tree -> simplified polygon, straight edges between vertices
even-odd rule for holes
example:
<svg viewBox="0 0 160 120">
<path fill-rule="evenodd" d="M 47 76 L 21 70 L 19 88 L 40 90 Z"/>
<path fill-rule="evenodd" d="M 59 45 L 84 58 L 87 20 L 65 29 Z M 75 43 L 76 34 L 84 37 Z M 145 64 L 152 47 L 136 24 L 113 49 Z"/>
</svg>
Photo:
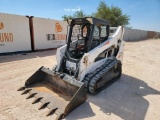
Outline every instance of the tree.
<svg viewBox="0 0 160 120">
<path fill-rule="evenodd" d="M 73 16 L 75 18 L 80 18 L 88 16 L 83 12 L 85 11 L 79 10 L 81 11 L 76 11 Z"/>
<path fill-rule="evenodd" d="M 64 21 L 68 21 L 66 20 L 73 17 L 71 15 L 67 16 L 68 15 L 63 15 L 62 18 Z"/>
<path fill-rule="evenodd" d="M 85 14 L 84 11 L 80 10 L 81 11 L 77 11 L 71 16 L 72 15 L 67 16 L 67 15 L 62 16 L 62 19 L 65 21 L 70 18 L 80 18 L 89 16 Z"/>
<path fill-rule="evenodd" d="M 123 14 L 122 11 L 123 10 L 118 7 L 114 6 L 112 6 L 110 7 L 106 5 L 107 4 L 103 1 L 102 0 L 99 4 L 99 5 L 96 12 L 94 13 L 91 14 L 93 15 L 87 15 L 83 12 L 85 11 L 79 10 L 81 11 L 77 11 L 71 16 L 72 15 L 67 16 L 67 15 L 62 16 L 63 21 L 64 20 L 67 20 L 69 18 L 74 18 L 87 17 L 91 16 L 102 19 L 106 20 L 110 22 L 110 26 L 116 27 L 120 25 L 124 25 L 125 26 L 129 25 L 129 22 L 130 18 L 127 14 Z"/>
<path fill-rule="evenodd" d="M 125 26 L 129 24 L 129 20 L 130 20 L 129 16 L 127 14 L 123 14 L 121 9 L 115 6 L 110 6 L 112 7 L 107 6 L 104 1 L 101 1 L 97 9 L 97 12 L 94 13 L 94 17 L 102 19 L 107 20 L 109 21 L 111 26 L 116 26 L 123 25 Z"/>
</svg>

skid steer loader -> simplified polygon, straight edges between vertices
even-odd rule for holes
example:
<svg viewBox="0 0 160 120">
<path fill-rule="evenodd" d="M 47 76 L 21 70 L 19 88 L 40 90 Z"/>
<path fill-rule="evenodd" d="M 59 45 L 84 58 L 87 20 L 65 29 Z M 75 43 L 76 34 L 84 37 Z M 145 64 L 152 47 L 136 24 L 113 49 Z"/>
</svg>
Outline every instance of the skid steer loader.
<svg viewBox="0 0 160 120">
<path fill-rule="evenodd" d="M 30 93 L 27 99 L 34 97 L 33 103 L 41 102 L 42 104 L 39 109 L 47 107 L 50 111 L 46 115 L 50 115 L 54 113 L 57 114 L 57 120 L 64 118 L 67 114 L 80 105 L 86 101 L 87 97 L 87 92 L 91 94 L 96 94 L 118 79 L 121 75 L 123 52 L 124 45 L 123 36 L 123 29 L 121 26 L 117 28 L 116 32 L 111 36 L 109 36 L 110 30 L 109 23 L 103 20 L 91 17 L 84 18 L 80 18 L 70 19 L 68 21 L 69 26 L 69 30 L 67 40 L 67 44 L 57 49 L 56 57 L 57 61 L 57 65 L 51 70 L 47 68 L 42 67 L 38 70 L 26 81 L 24 86 L 17 90 L 19 91 L 23 91 L 22 94 Z"/>
</svg>

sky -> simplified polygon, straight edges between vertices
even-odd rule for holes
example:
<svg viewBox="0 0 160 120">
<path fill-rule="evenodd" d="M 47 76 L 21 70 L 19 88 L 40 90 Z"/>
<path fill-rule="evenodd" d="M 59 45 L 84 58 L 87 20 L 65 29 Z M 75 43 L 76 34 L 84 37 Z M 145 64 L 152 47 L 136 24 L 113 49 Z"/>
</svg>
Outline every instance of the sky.
<svg viewBox="0 0 160 120">
<path fill-rule="evenodd" d="M 51 19 L 62 20 L 62 16 L 65 15 L 73 15 L 76 11 L 83 10 L 85 14 L 90 14 L 95 13 L 99 4 L 100 0 L 0 0 L 0 13 L 6 13 L 11 14 L 22 15 L 26 16 L 27 15 L 36 17 L 47 18 Z M 134 29 L 140 29 L 145 30 L 156 31 L 160 32 L 160 0 L 101 0 L 103 1 L 109 6 L 116 6 L 122 9 L 123 14 L 126 14 L 130 16 L 129 26 L 133 28 Z"/>
</svg>

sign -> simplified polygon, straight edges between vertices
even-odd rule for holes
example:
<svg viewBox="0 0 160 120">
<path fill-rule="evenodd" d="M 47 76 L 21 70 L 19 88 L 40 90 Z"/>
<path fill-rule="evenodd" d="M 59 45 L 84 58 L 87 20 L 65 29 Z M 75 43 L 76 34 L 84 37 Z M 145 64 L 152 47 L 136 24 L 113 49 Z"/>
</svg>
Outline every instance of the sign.
<svg viewBox="0 0 160 120">
<path fill-rule="evenodd" d="M 50 40 L 66 40 L 67 35 L 65 34 L 48 34 L 46 35 L 47 37 L 48 42 Z M 63 29 L 61 25 L 59 24 L 61 23 L 56 22 L 55 25 L 55 31 L 56 33 L 63 32 Z"/>
<path fill-rule="evenodd" d="M 0 23 L 0 29 L 3 29 L 4 27 L 4 25 L 1 21 Z"/>
<path fill-rule="evenodd" d="M 61 25 L 59 24 L 61 23 L 56 22 L 55 25 L 55 31 L 58 32 L 62 32 L 63 29 Z"/>
<path fill-rule="evenodd" d="M 1 43 L 6 42 L 13 42 L 13 34 L 11 33 L 1 33 L 1 31 L 0 32 L 0 41 Z M 5 27 L 4 26 L 3 22 L 0 22 L 0 30 L 1 30 Z"/>
</svg>

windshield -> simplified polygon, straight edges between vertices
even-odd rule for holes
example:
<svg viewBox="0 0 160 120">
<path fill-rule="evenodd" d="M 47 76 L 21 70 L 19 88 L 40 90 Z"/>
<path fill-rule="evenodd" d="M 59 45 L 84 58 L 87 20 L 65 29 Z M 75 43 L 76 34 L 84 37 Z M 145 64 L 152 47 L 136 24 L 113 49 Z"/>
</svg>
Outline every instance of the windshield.
<svg viewBox="0 0 160 120">
<path fill-rule="evenodd" d="M 108 35 L 107 32 L 107 26 L 95 26 L 94 29 L 93 35 L 93 39 L 100 39 L 107 36 Z"/>
<path fill-rule="evenodd" d="M 77 59 L 81 58 L 86 51 L 88 38 L 89 33 L 90 29 L 90 26 L 87 24 L 83 24 L 85 25 L 75 25 L 71 28 L 72 30 L 71 39 L 69 47 L 69 53 L 72 58 Z"/>
<path fill-rule="evenodd" d="M 87 27 L 84 25 L 74 25 L 72 29 L 72 33 L 71 40 L 72 42 L 77 40 L 85 38 L 87 34 Z"/>
</svg>

